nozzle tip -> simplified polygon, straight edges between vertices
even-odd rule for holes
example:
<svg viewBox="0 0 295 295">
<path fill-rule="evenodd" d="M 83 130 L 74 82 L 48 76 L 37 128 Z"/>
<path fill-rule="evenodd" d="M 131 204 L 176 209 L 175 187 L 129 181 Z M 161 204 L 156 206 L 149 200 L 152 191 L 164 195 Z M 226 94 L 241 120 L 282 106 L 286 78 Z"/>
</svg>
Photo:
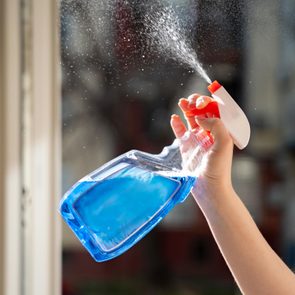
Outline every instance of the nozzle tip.
<svg viewBox="0 0 295 295">
<path fill-rule="evenodd" d="M 216 79 L 215 81 L 211 83 L 208 87 L 208 89 L 210 92 L 212 94 L 217 91 L 220 87 L 222 87 Z"/>
</svg>

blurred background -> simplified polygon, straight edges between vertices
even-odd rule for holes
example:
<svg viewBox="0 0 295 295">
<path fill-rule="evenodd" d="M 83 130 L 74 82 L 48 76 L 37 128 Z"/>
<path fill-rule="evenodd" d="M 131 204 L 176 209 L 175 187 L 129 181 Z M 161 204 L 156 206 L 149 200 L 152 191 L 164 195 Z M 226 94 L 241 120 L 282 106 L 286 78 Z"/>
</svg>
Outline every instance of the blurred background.
<svg viewBox="0 0 295 295">
<path fill-rule="evenodd" d="M 295 2 L 291 0 L 226 1 L 184 0 L 159 1 L 151 0 L 146 4 L 136 0 L 111 0 L 107 1 L 89 0 L 62 0 L 60 6 L 60 35 L 62 78 L 62 182 L 63 193 L 76 181 L 112 158 L 131 149 L 136 149 L 157 154 L 174 140 L 169 124 L 170 114 L 179 112 L 177 108 L 178 99 L 194 92 L 206 93 L 207 83 L 187 65 L 172 59 L 168 52 L 160 51 L 153 47 L 144 24 L 147 12 L 152 14 L 166 6 L 172 7 L 180 21 L 183 32 L 191 43 L 209 77 L 222 83 L 244 110 L 250 121 L 252 132 L 249 146 L 243 151 L 235 150 L 233 169 L 234 186 L 254 218 L 267 241 L 291 268 L 295 269 L 295 76 Z M 64 295 L 121 294 L 196 294 L 205 295 L 240 294 L 220 254 L 202 214 L 192 199 L 188 198 L 186 202 L 177 207 L 160 225 L 129 251 L 116 259 L 103 263 L 95 263 L 70 230 L 64 224 L 63 233 L 63 259 L 62 278 Z"/>
<path fill-rule="evenodd" d="M 63 222 L 57 210 L 61 197 L 77 180 L 118 155 L 131 149 L 136 149 L 151 153 L 158 153 L 174 139 L 169 123 L 171 113 L 178 113 L 177 100 L 196 92 L 208 94 L 206 82 L 189 66 L 190 62 L 182 50 L 175 52 L 182 40 L 196 53 L 204 69 L 212 80 L 217 79 L 232 95 L 248 116 L 252 130 L 249 146 L 244 151 L 234 150 L 233 175 L 234 186 L 268 242 L 291 269 L 295 270 L 295 29 L 295 2 L 291 0 L 150 0 L 145 2 L 137 0 L 0 0 L 0 295 L 79 295 L 164 294 L 237 295 L 239 291 L 215 243 L 202 214 L 191 197 L 172 211 L 163 222 L 131 249 L 116 259 L 103 263 L 96 263 Z M 161 26 L 157 32 L 160 39 L 152 34 L 160 20 Z M 170 33 L 175 28 L 177 35 L 162 34 L 165 30 Z"/>
</svg>

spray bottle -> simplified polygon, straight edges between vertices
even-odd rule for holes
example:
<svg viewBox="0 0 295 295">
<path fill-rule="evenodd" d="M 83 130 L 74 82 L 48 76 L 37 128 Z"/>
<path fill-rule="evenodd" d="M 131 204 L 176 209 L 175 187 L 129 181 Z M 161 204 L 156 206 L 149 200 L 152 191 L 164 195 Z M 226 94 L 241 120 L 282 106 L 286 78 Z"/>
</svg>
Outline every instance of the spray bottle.
<svg viewBox="0 0 295 295">
<path fill-rule="evenodd" d="M 117 157 L 78 181 L 64 196 L 60 203 L 60 213 L 65 221 L 94 259 L 98 262 L 109 260 L 122 254 L 134 245 L 157 225 L 175 206 L 186 199 L 197 180 L 199 164 L 203 156 L 213 144 L 213 140 L 209 133 L 201 129 L 196 132 L 188 131 L 181 139 L 177 139 L 169 146 L 164 148 L 160 154 L 151 154 L 136 150 L 132 150 Z M 202 109 L 192 109 L 188 115 L 195 116 L 210 113 L 221 119 L 231 135 L 236 146 L 241 149 L 247 146 L 250 135 L 250 126 L 244 113 L 226 90 L 215 80 L 208 88 L 214 100 Z"/>
</svg>

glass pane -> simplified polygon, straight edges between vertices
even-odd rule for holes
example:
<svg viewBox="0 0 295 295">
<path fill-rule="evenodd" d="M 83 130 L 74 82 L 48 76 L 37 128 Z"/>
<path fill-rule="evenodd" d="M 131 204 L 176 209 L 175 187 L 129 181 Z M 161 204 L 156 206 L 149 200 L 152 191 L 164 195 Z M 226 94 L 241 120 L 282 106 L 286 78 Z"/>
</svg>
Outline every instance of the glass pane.
<svg viewBox="0 0 295 295">
<path fill-rule="evenodd" d="M 237 190 L 274 249 L 294 268 L 295 262 L 295 234 L 290 232 L 290 224 L 295 222 L 294 201 L 292 197 L 294 173 L 294 118 L 295 106 L 294 21 L 295 6 L 291 0 L 266 2 L 240 1 L 202 1 L 182 0 L 166 1 L 152 0 L 147 2 L 132 0 L 62 0 L 61 5 L 61 38 L 63 126 L 63 188 L 64 192 L 79 179 L 113 158 L 133 148 L 150 153 L 158 153 L 174 139 L 169 123 L 171 114 L 178 113 L 178 99 L 195 92 L 207 94 L 208 79 L 220 81 L 245 111 L 251 123 L 252 133 L 249 147 L 241 152 L 235 152 L 233 179 Z M 188 199 L 169 214 L 166 219 L 145 238 L 123 255 L 109 262 L 95 263 L 68 228 L 64 226 L 63 271 L 64 294 L 140 294 L 146 289 L 146 294 L 172 292 L 183 294 L 190 292 L 204 294 L 235 294 L 236 287 L 219 252 L 203 217 L 192 199 Z"/>
</svg>

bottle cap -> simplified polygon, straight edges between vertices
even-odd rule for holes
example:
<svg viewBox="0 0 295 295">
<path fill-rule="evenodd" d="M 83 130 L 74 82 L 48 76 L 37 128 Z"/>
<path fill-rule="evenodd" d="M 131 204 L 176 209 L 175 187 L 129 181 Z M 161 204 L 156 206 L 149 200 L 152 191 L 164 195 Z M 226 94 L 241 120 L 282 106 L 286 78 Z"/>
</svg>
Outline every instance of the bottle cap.
<svg viewBox="0 0 295 295">
<path fill-rule="evenodd" d="M 218 90 L 218 89 L 222 87 L 219 83 L 219 82 L 215 80 L 215 81 L 211 83 L 208 87 L 208 89 L 210 92 L 212 94 Z"/>
</svg>

